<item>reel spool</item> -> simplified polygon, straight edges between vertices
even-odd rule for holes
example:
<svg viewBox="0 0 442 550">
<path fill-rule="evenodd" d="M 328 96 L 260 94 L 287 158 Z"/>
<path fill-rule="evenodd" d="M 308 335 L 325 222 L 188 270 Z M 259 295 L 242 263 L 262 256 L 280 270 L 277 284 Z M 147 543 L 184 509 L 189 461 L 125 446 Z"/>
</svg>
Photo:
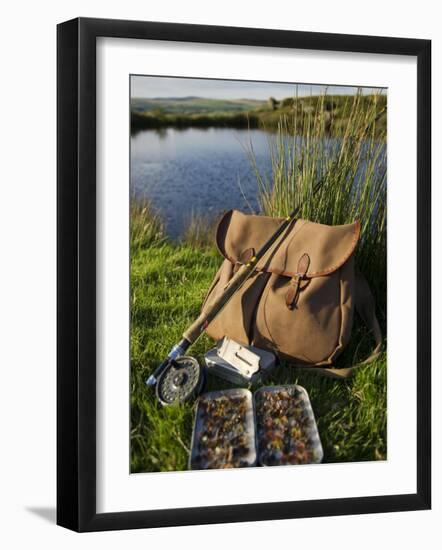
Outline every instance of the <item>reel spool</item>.
<svg viewBox="0 0 442 550">
<path fill-rule="evenodd" d="M 156 394 L 158 399 L 162 405 L 170 405 L 176 403 L 182 403 L 190 400 L 198 396 L 201 392 L 203 388 L 205 380 L 204 370 L 195 358 L 190 356 L 183 356 L 171 361 L 170 364 L 161 375 L 156 386 Z"/>
</svg>

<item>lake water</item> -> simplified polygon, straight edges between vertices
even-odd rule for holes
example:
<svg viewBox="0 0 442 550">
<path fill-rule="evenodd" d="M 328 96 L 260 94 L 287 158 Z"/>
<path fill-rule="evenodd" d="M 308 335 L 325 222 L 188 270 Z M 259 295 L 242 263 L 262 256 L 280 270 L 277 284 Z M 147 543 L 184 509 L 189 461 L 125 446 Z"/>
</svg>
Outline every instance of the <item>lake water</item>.
<svg viewBox="0 0 442 550">
<path fill-rule="evenodd" d="M 257 185 L 251 161 L 246 150 L 252 142 L 254 153 L 260 172 L 270 177 L 271 167 L 269 148 L 269 134 L 261 130 L 220 129 L 216 128 L 199 129 L 193 128 L 182 130 L 170 128 L 159 131 L 151 130 L 141 131 L 131 136 L 131 190 L 135 198 L 148 198 L 159 212 L 166 224 L 167 233 L 174 238 L 179 237 L 183 232 L 191 214 L 204 214 L 214 218 L 221 212 L 232 208 L 236 208 L 248 212 L 259 210 L 257 199 Z"/>
</svg>

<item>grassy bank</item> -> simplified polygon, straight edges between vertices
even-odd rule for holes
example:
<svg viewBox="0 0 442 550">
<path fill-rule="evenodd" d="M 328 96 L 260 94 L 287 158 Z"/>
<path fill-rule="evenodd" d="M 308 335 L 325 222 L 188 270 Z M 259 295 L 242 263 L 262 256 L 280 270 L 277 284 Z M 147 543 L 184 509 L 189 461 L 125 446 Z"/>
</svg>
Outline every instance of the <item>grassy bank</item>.
<svg viewBox="0 0 442 550">
<path fill-rule="evenodd" d="M 193 406 L 189 404 L 164 408 L 157 404 L 153 390 L 146 388 L 144 381 L 180 337 L 183 331 L 198 314 L 203 298 L 221 260 L 214 247 L 197 241 L 175 243 L 162 236 L 161 222 L 147 207 L 134 207 L 132 211 L 131 258 L 131 472 L 183 470 L 187 467 L 193 417 Z M 376 363 L 360 369 L 351 381 L 338 381 L 282 365 L 272 376 L 271 383 L 298 383 L 307 388 L 317 419 L 325 454 L 324 462 L 377 460 L 386 458 L 386 358 L 384 353 Z M 356 326 L 351 344 L 345 354 L 339 359 L 338 366 L 347 366 L 361 358 L 370 349 L 371 339 L 363 327 Z M 204 335 L 192 349 L 192 354 L 200 358 L 213 343 Z M 209 378 L 208 389 L 226 388 L 229 384 Z"/>
<path fill-rule="evenodd" d="M 264 128 L 268 130 L 277 130 L 282 116 L 291 122 L 288 130 L 292 133 L 301 134 L 304 130 L 303 125 L 295 122 L 319 112 L 317 107 L 321 106 L 325 129 L 329 135 L 342 136 L 347 126 L 354 96 L 328 96 L 291 97 L 278 101 L 270 100 L 266 102 L 240 102 L 232 103 L 200 98 L 195 98 L 190 102 L 184 104 L 167 102 L 152 101 L 136 99 L 132 99 L 131 116 L 131 126 L 134 131 L 145 129 L 158 129 L 170 127 L 183 128 L 196 127 L 200 128 L 217 127 L 248 128 Z M 386 95 L 373 94 L 361 96 L 361 101 L 367 110 L 374 102 L 380 112 L 386 105 Z M 386 128 L 386 112 L 376 122 L 375 133 L 380 133 Z"/>
</svg>

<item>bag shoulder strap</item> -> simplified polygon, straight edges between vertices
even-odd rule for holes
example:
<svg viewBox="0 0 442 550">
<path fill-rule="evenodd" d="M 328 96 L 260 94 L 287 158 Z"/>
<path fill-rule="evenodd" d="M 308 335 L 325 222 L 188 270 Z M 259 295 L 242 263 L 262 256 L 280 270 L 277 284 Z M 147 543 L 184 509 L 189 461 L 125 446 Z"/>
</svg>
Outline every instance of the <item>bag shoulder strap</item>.
<svg viewBox="0 0 442 550">
<path fill-rule="evenodd" d="M 382 334 L 375 310 L 375 301 L 367 280 L 361 272 L 356 271 L 355 284 L 355 308 L 362 320 L 373 335 L 375 342 L 375 347 L 368 357 L 364 360 L 356 365 L 346 368 L 329 368 L 317 367 L 311 370 L 319 371 L 324 374 L 336 378 L 347 378 L 354 374 L 355 370 L 372 362 L 380 355 L 382 347 Z"/>
</svg>

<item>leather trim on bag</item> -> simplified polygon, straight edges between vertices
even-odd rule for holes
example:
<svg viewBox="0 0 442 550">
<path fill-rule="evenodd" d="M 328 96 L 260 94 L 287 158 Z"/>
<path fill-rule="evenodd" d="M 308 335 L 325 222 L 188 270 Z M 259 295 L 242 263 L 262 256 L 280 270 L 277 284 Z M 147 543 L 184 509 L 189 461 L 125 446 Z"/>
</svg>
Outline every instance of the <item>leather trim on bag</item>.
<svg viewBox="0 0 442 550">
<path fill-rule="evenodd" d="M 297 273 L 296 265 L 289 266 L 288 258 L 297 256 L 294 250 L 301 247 L 311 258 L 310 270 L 305 274 L 305 278 L 312 278 L 328 275 L 339 269 L 350 258 L 354 251 L 360 236 L 361 227 L 359 220 L 352 224 L 337 226 L 330 226 L 297 219 L 290 231 L 284 235 L 284 241 L 278 241 L 273 249 L 276 253 L 268 252 L 257 266 L 257 271 L 263 271 L 293 278 Z M 233 264 L 241 263 L 241 256 L 250 248 L 259 249 L 271 233 L 276 229 L 283 219 L 264 216 L 248 215 L 236 210 L 230 210 L 221 218 L 216 231 L 216 245 L 221 255 Z M 281 249 L 275 251 L 276 246 Z"/>
</svg>

